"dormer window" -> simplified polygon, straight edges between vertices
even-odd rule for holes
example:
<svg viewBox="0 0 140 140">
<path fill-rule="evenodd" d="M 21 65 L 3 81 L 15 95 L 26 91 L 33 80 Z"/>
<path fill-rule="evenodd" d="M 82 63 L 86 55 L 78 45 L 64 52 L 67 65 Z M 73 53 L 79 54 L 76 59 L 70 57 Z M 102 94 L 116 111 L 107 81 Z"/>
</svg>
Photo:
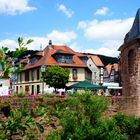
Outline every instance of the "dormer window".
<svg viewBox="0 0 140 140">
<path fill-rule="evenodd" d="M 30 59 L 30 65 L 34 65 L 39 59 L 39 57 L 37 56 Z"/>
<path fill-rule="evenodd" d="M 72 64 L 72 56 L 70 55 L 58 54 L 57 53 L 54 57 L 58 63 L 61 63 Z"/>
</svg>

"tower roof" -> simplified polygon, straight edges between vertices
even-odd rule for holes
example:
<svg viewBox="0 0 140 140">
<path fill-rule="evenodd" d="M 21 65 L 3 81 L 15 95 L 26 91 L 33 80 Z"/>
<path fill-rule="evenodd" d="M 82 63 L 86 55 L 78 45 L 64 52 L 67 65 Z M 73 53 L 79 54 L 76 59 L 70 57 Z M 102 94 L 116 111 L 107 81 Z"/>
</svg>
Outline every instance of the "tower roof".
<svg viewBox="0 0 140 140">
<path fill-rule="evenodd" d="M 132 27 L 128 33 L 126 35 L 124 41 L 124 43 L 127 43 L 135 39 L 140 39 L 140 10 L 139 8 L 136 14 L 135 19 L 133 23 Z"/>
</svg>

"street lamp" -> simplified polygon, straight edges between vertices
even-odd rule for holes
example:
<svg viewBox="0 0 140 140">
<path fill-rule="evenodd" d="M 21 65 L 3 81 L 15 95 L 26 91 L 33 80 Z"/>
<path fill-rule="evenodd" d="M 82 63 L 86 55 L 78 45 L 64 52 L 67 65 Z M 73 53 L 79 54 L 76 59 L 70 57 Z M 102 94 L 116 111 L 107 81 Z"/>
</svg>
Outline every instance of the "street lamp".
<svg viewBox="0 0 140 140">
<path fill-rule="evenodd" d="M 52 47 L 52 41 L 50 40 L 49 39 L 49 43 L 46 49 L 46 51 L 44 50 L 45 53 L 44 56 L 43 64 L 41 65 L 42 79 L 43 79 L 42 84 L 42 94 L 44 94 L 44 76 L 47 64 L 46 63 L 46 57 L 47 59 L 49 49 L 53 48 Z"/>
<path fill-rule="evenodd" d="M 46 66 L 44 65 L 41 66 L 42 79 L 42 94 L 44 94 L 44 77 Z"/>
</svg>

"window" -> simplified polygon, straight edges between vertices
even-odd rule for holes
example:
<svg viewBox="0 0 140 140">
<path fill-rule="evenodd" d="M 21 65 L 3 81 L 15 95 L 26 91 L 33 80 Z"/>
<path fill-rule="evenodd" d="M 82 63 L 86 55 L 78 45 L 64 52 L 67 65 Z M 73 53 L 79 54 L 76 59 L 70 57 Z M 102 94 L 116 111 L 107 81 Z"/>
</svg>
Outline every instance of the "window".
<svg viewBox="0 0 140 140">
<path fill-rule="evenodd" d="M 34 70 L 32 70 L 31 73 L 31 80 L 34 81 Z"/>
<path fill-rule="evenodd" d="M 22 73 L 20 73 L 19 77 L 20 75 L 20 82 L 22 82 Z"/>
<path fill-rule="evenodd" d="M 109 76 L 107 70 L 105 68 L 104 73 L 104 77 L 108 77 Z"/>
<path fill-rule="evenodd" d="M 23 92 L 22 86 L 20 86 L 20 92 Z"/>
<path fill-rule="evenodd" d="M 18 93 L 18 86 L 16 86 L 16 93 Z"/>
<path fill-rule="evenodd" d="M 130 50 L 128 54 L 128 66 L 129 74 L 132 74 L 134 69 L 134 56 L 135 58 L 134 50 Z"/>
<path fill-rule="evenodd" d="M 37 80 L 41 79 L 40 78 L 40 71 L 41 70 L 37 69 Z"/>
<path fill-rule="evenodd" d="M 94 73 L 94 79 L 98 78 L 97 77 L 97 73 L 95 71 Z"/>
<path fill-rule="evenodd" d="M 87 64 L 88 57 L 80 57 L 79 56 L 80 60 L 83 60 L 81 61 L 85 64 Z"/>
<path fill-rule="evenodd" d="M 73 79 L 76 80 L 77 80 L 78 76 L 77 78 L 77 69 L 73 69 L 72 73 L 73 75 Z"/>
<path fill-rule="evenodd" d="M 39 61 L 39 57 L 37 56 L 30 59 L 30 65 L 34 65 L 37 61 L 38 59 Z"/>
<path fill-rule="evenodd" d="M 28 92 L 29 92 L 29 85 L 26 85 L 25 87 L 25 91 Z"/>
<path fill-rule="evenodd" d="M 29 81 L 29 71 L 26 71 L 25 74 L 25 81 Z"/>
<path fill-rule="evenodd" d="M 89 69 L 85 69 L 85 79 L 91 81 L 92 77 L 92 73 Z"/>
<path fill-rule="evenodd" d="M 37 94 L 41 93 L 40 92 L 40 87 L 41 86 L 37 85 Z"/>
<path fill-rule="evenodd" d="M 64 63 L 71 64 L 72 62 L 72 56 L 70 55 L 63 55 L 57 54 L 56 56 L 55 54 L 55 59 L 56 59 L 58 63 Z"/>
<path fill-rule="evenodd" d="M 34 85 L 32 85 L 32 93 L 31 93 L 33 96 L 34 92 Z"/>
</svg>

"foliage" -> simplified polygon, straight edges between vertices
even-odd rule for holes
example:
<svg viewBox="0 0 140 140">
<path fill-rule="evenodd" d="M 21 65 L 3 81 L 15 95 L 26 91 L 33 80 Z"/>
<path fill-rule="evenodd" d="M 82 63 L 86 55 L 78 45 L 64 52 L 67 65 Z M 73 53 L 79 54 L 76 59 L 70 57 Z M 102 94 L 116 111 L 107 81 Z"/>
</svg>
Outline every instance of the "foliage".
<svg viewBox="0 0 140 140">
<path fill-rule="evenodd" d="M 87 93 L 79 95 L 80 94 L 78 94 L 70 96 L 68 100 L 63 107 L 56 109 L 60 112 L 58 116 L 58 111 L 54 113 L 60 118 L 60 123 L 63 128 L 59 133 L 60 134 L 56 133 L 49 136 L 55 136 L 60 139 L 68 140 L 66 139 L 76 140 L 74 139 L 85 140 L 89 139 L 92 140 L 109 140 L 113 139 L 114 140 L 129 140 L 127 139 L 134 140 L 139 140 L 140 138 L 140 133 L 139 135 L 140 127 L 140 118 L 139 118 L 132 116 L 127 116 L 120 114 L 115 115 L 112 119 L 102 119 L 102 114 L 106 108 L 107 103 L 106 102 L 102 97 L 94 96 L 88 93 Z"/>
<path fill-rule="evenodd" d="M 71 96 L 66 104 L 66 106 L 61 113 L 62 118 L 60 120 L 60 124 L 61 124 L 63 128 L 62 139 L 83 139 L 92 139 L 96 137 L 97 136 L 95 132 L 96 132 L 95 128 L 96 128 L 101 116 L 103 112 L 106 108 L 107 106 L 107 102 L 101 98 L 96 96 L 94 96 L 89 93 L 84 93 L 86 94 L 79 95 L 75 97 Z"/>
<path fill-rule="evenodd" d="M 8 50 L 8 48 L 6 47 L 2 47 L 0 50 L 0 65 L 2 72 L 2 77 L 5 78 L 9 78 L 10 74 L 12 71 L 12 59 L 6 55 L 6 54 Z"/>
<path fill-rule="evenodd" d="M 49 87 L 54 87 L 55 89 L 58 88 L 65 88 L 66 83 L 68 83 L 69 77 L 69 71 L 68 69 L 57 66 L 51 66 L 46 68 L 46 72 L 45 72 L 43 77 L 47 85 L 51 86 Z"/>
<path fill-rule="evenodd" d="M 111 57 L 102 55 L 98 55 L 101 60 L 105 66 L 109 64 L 111 64 L 118 63 L 119 59 L 115 57 Z"/>
<path fill-rule="evenodd" d="M 21 55 L 26 51 L 27 51 L 27 50 L 26 46 L 34 41 L 32 39 L 26 40 L 28 41 L 24 43 L 23 40 L 22 36 L 21 38 L 20 36 L 18 39 L 18 49 L 17 47 L 13 54 L 13 57 L 16 58 L 17 58 Z"/>
<path fill-rule="evenodd" d="M 25 97 L 26 94 L 24 93 L 18 93 L 14 95 L 21 98 Z"/>
<path fill-rule="evenodd" d="M 16 48 L 16 50 L 14 52 L 12 57 L 11 57 L 7 55 L 9 50 L 8 47 L 3 47 L 3 45 L 0 49 L 0 66 L 3 72 L 2 77 L 4 78 L 8 78 L 12 75 L 10 74 L 21 72 L 22 68 L 22 65 L 20 64 L 19 63 L 17 67 L 16 65 L 16 70 L 13 70 L 13 67 L 15 67 L 15 63 L 13 62 L 19 61 L 19 58 L 18 57 L 24 53 L 26 50 L 27 52 L 27 50 L 26 46 L 32 42 L 34 41 L 30 39 L 28 40 L 24 44 L 23 39 L 24 38 L 20 37 L 18 39 L 18 48 Z"/>
<path fill-rule="evenodd" d="M 46 127 L 51 128 L 50 132 L 47 136 L 47 140 L 78 140 L 140 140 L 140 118 L 133 116 L 127 116 L 122 114 L 118 114 L 114 116 L 110 119 L 111 118 L 102 118 L 102 114 L 105 110 L 107 106 L 107 101 L 102 97 L 97 96 L 90 93 L 91 92 L 85 92 L 87 93 L 79 94 L 75 93 L 68 96 L 65 100 L 57 97 L 48 98 L 44 96 L 40 96 L 44 98 L 43 99 L 41 102 L 45 102 L 45 106 L 41 106 L 40 103 L 36 108 L 32 110 L 28 110 L 29 105 L 27 102 L 23 103 L 21 109 L 13 109 L 7 104 L 5 107 L 9 110 L 9 106 L 10 107 L 11 113 L 9 117 L 7 117 L 6 121 L 0 122 L 0 139 L 12 139 L 14 135 L 18 135 L 22 137 L 22 139 L 34 139 L 38 138 L 43 139 L 46 137 Z M 62 126 L 59 130 L 57 126 L 61 126 Z M 50 99 L 51 100 L 51 104 L 48 104 Z M 49 99 L 46 103 L 45 99 Z M 55 123 L 58 121 L 59 119 L 59 123 Z"/>
<path fill-rule="evenodd" d="M 122 114 L 118 114 L 114 116 L 113 119 L 116 125 L 117 126 L 118 126 L 121 132 L 121 134 L 127 134 L 129 139 L 131 139 L 135 140 L 140 139 L 140 132 L 139 134 L 140 130 L 140 118 L 133 116 L 126 116 Z"/>
<path fill-rule="evenodd" d="M 61 140 L 61 135 L 60 137 L 59 133 L 55 130 L 48 135 L 47 136 L 46 140 Z"/>
<path fill-rule="evenodd" d="M 42 133 L 44 130 L 42 126 L 39 122 L 35 122 L 32 116 L 32 112 L 27 110 L 28 105 L 29 104 L 25 102 L 25 104 L 24 102 L 21 109 L 12 109 L 10 115 L 5 122 L 2 122 L 0 126 L 0 139 L 12 139 L 13 136 L 16 135 L 19 137 L 22 137 L 24 139 L 35 139 L 37 132 L 38 132 Z M 45 115 L 45 111 L 44 109 L 44 113 Z"/>
<path fill-rule="evenodd" d="M 36 54 L 38 51 L 39 50 L 27 50 L 24 52 L 19 56 L 18 57 L 19 59 L 26 58 L 28 56 Z M 9 57 L 13 57 L 13 53 L 16 51 L 10 51 L 10 50 L 5 54 L 9 56 Z"/>
</svg>

